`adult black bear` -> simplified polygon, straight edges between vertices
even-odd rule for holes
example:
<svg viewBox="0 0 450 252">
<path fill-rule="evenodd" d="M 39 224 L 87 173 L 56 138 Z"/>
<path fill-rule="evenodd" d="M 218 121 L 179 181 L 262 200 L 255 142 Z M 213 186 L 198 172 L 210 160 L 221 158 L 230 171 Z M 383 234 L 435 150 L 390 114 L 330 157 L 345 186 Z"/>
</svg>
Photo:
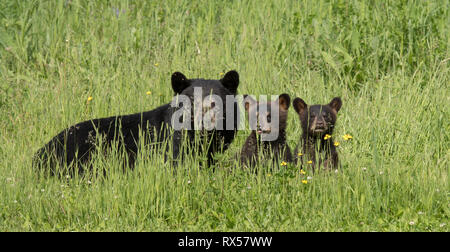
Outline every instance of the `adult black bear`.
<svg viewBox="0 0 450 252">
<path fill-rule="evenodd" d="M 34 165 L 40 168 L 50 167 L 50 171 L 53 176 L 62 172 L 55 167 L 66 167 L 72 173 L 76 166 L 81 174 L 86 168 L 86 163 L 90 161 L 99 143 L 107 150 L 115 143 L 118 148 L 126 151 L 128 163 L 132 168 L 143 139 L 145 144 L 151 143 L 154 147 L 161 148 L 161 143 L 173 136 L 173 156 L 175 161 L 181 157 L 182 147 L 187 140 L 194 140 L 195 135 L 199 135 L 209 143 L 206 147 L 201 145 L 200 151 L 207 151 L 208 165 L 214 164 L 213 153 L 226 150 L 234 138 L 237 129 L 239 116 L 236 101 L 228 98 L 236 96 L 239 80 L 239 74 L 235 71 L 229 71 L 221 80 L 187 79 L 181 72 L 175 72 L 170 79 L 175 95 L 171 103 L 163 105 L 153 110 L 134 114 L 89 120 L 74 125 L 62 131 L 48 142 L 45 146 L 38 150 L 34 158 Z M 223 102 L 217 106 L 219 101 L 231 101 L 231 106 L 221 106 Z M 194 143 L 188 143 L 186 151 L 196 153 L 197 151 L 189 149 Z M 226 124 L 227 128 L 214 126 L 222 126 Z M 213 122 L 213 127 L 207 124 Z M 195 130 L 201 133 L 196 134 Z"/>
<path fill-rule="evenodd" d="M 242 148 L 241 153 L 241 162 L 243 166 L 247 166 L 254 167 L 259 158 L 259 154 L 263 154 L 263 159 L 267 160 L 268 157 L 273 157 L 273 161 L 277 162 L 281 160 L 284 162 L 291 162 L 292 160 L 291 151 L 286 141 L 286 131 L 288 111 L 290 104 L 290 96 L 287 94 L 281 94 L 275 102 L 258 102 L 249 96 L 245 97 L 245 108 L 248 113 L 250 123 L 252 127 L 252 131 Z"/>
<path fill-rule="evenodd" d="M 335 97 L 329 104 L 323 105 L 315 105 L 309 106 L 300 98 L 295 98 L 293 102 L 293 107 L 298 114 L 301 122 L 302 131 L 303 131 L 299 144 L 296 148 L 295 152 L 297 157 L 300 151 L 298 146 L 303 145 L 303 154 L 300 158 L 306 157 L 311 163 L 314 172 L 318 160 L 318 167 L 323 163 L 324 169 L 337 168 L 339 160 L 335 145 L 331 136 L 337 119 L 337 114 L 343 104 L 339 97 Z M 316 150 L 319 152 L 319 159 L 316 158 Z M 323 159 L 320 154 L 324 154 Z"/>
</svg>

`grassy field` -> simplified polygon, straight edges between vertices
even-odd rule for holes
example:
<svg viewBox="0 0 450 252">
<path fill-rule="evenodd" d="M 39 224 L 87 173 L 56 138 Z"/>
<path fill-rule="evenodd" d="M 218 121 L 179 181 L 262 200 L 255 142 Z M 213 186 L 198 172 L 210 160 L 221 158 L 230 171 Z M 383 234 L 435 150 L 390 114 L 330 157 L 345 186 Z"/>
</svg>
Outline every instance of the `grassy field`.
<svg viewBox="0 0 450 252">
<path fill-rule="evenodd" d="M 246 1 L 42 1 L 0 0 L 0 231 L 449 231 L 449 190 L 448 177 L 450 148 L 450 77 L 449 1 Z M 175 173 L 164 162 L 161 153 L 150 154 L 144 149 L 133 172 L 118 172 L 119 156 L 99 157 L 94 160 L 96 167 L 109 169 L 108 179 L 76 178 L 65 180 L 39 177 L 31 167 L 32 155 L 62 129 L 83 120 L 149 110 L 171 101 L 170 75 L 179 70 L 189 78 L 198 77 L 216 79 L 231 68 L 240 72 L 241 83 L 237 91 L 242 94 L 269 95 L 287 93 L 293 98 L 300 97 L 310 104 L 327 103 L 335 96 L 341 96 L 343 102 L 335 132 L 342 167 L 338 172 L 300 173 L 297 167 L 275 168 L 260 166 L 257 176 L 242 169 L 233 161 L 250 131 L 240 131 L 228 151 L 217 156 L 218 166 L 215 170 L 200 168 L 194 158 L 186 160 Z M 294 149 L 301 135 L 299 118 L 291 107 L 288 124 L 288 142 Z M 343 134 L 353 135 L 351 142 L 342 138 Z"/>
</svg>

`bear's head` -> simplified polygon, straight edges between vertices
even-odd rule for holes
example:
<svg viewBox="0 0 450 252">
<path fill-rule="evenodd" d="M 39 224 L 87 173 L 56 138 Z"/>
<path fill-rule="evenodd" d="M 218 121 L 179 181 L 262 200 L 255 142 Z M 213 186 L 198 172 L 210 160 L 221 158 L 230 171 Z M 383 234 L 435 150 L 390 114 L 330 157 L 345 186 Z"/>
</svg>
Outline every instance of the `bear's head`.
<svg viewBox="0 0 450 252">
<path fill-rule="evenodd" d="M 235 130 L 237 127 L 237 117 L 238 119 L 237 103 L 235 97 L 239 83 L 239 76 L 237 72 L 233 70 L 226 73 L 222 79 L 218 80 L 194 79 L 189 79 L 180 72 L 175 72 L 172 76 L 172 88 L 176 94 L 171 105 L 177 109 L 172 118 L 172 125 L 175 130 L 183 129 L 206 130 Z"/>
<path fill-rule="evenodd" d="M 304 134 L 315 137 L 320 137 L 327 134 L 331 135 L 333 131 L 337 118 L 337 114 L 340 109 L 342 105 L 342 101 L 339 97 L 335 97 L 329 104 L 323 105 L 313 105 L 309 106 L 300 98 L 295 98 L 293 102 L 293 106 L 295 110 L 298 114 L 301 122 L 302 129 Z"/>
<path fill-rule="evenodd" d="M 277 139 L 280 132 L 286 130 L 288 110 L 290 105 L 290 96 L 287 94 L 282 94 L 274 101 L 269 102 L 265 101 L 259 101 L 254 100 L 251 96 L 244 95 L 244 105 L 245 109 L 248 113 L 250 126 L 252 130 L 253 130 L 259 135 L 265 136 L 262 140 L 268 141 L 272 141 Z"/>
</svg>

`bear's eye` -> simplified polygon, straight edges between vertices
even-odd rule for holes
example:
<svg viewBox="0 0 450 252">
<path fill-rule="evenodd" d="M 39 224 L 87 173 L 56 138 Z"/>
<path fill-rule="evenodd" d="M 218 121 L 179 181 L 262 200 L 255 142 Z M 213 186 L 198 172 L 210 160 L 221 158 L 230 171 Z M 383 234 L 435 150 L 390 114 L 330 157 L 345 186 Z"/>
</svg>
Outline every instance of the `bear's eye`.
<svg viewBox="0 0 450 252">
<path fill-rule="evenodd" d="M 270 123 L 271 123 L 271 116 L 269 114 L 267 117 L 267 122 Z"/>
</svg>

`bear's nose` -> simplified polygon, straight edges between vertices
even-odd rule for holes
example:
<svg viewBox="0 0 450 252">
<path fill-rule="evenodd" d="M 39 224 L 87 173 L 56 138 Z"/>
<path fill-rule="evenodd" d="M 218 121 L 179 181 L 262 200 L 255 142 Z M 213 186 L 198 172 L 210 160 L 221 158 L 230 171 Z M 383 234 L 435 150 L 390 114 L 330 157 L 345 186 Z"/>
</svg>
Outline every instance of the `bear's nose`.
<svg viewBox="0 0 450 252">
<path fill-rule="evenodd" d="M 325 126 L 325 122 L 321 120 L 320 120 L 316 122 L 316 128 L 324 128 Z"/>
</svg>

